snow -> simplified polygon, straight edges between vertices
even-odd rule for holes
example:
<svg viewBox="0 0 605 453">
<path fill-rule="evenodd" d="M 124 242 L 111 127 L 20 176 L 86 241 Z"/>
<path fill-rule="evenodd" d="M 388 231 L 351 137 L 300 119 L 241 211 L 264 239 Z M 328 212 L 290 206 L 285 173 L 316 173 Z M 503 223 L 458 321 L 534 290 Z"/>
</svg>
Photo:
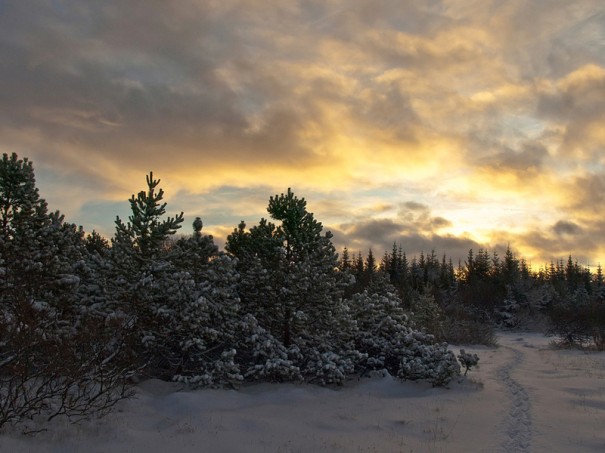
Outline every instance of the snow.
<svg viewBox="0 0 605 453">
<path fill-rule="evenodd" d="M 139 385 L 136 399 L 121 402 L 113 413 L 101 419 L 76 425 L 55 419 L 47 426 L 48 430 L 33 436 L 24 436 L 12 427 L 0 436 L 0 452 L 159 452 L 376 452 L 605 452 L 605 353 L 553 349 L 548 346 L 551 340 L 538 333 L 499 333 L 499 348 L 465 346 L 466 352 L 479 354 L 479 367 L 471 369 L 467 377 L 452 381 L 448 388 L 433 388 L 427 383 L 400 382 L 393 378 L 377 376 L 349 382 L 342 388 L 334 389 L 310 385 L 276 384 L 247 385 L 239 390 L 183 390 L 180 384 L 151 380 Z"/>
</svg>

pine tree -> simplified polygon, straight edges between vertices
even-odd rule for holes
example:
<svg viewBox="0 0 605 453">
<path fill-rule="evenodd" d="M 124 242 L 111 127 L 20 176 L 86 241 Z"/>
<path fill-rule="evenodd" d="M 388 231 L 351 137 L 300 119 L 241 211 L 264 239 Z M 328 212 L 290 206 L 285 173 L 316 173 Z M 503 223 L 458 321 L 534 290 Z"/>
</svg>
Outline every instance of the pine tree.
<svg viewBox="0 0 605 453">
<path fill-rule="evenodd" d="M 201 218 L 196 217 L 193 223 L 193 232 L 191 236 L 178 239 L 175 244 L 171 254 L 171 261 L 175 267 L 183 271 L 188 271 L 197 282 L 207 269 L 209 261 L 219 253 L 218 247 L 214 244 L 213 237 L 202 233 L 203 225 Z"/>
<path fill-rule="evenodd" d="M 411 310 L 411 319 L 415 328 L 439 338 L 443 338 L 443 328 L 444 316 L 443 311 L 433 295 L 431 286 L 427 285 L 422 293 L 417 293 L 412 297 Z"/>
<path fill-rule="evenodd" d="M 597 271 L 595 277 L 595 281 L 596 287 L 600 289 L 604 286 L 604 280 L 602 268 L 601 264 L 599 263 L 597 267 Z"/>
<path fill-rule="evenodd" d="M 518 282 L 520 278 L 520 273 L 519 262 L 512 252 L 509 245 L 506 251 L 503 263 L 502 264 L 502 277 L 505 284 L 512 285 Z"/>
<path fill-rule="evenodd" d="M 342 370 L 351 368 L 351 361 L 345 358 L 349 351 L 348 346 L 350 328 L 342 298 L 345 283 L 342 273 L 337 272 L 338 256 L 332 244 L 330 231 L 322 234 L 323 227 L 306 208 L 306 201 L 295 196 L 290 189 L 287 193 L 270 197 L 267 210 L 273 220 L 280 222 L 277 226 L 263 219 L 247 233 L 243 224 L 228 237 L 226 250 L 240 260 L 239 268 L 242 275 L 240 290 L 243 308 L 257 319 L 260 325 L 280 340 L 307 379 L 326 383 L 342 381 Z"/>
<path fill-rule="evenodd" d="M 364 286 L 365 287 L 369 286 L 378 270 L 375 257 L 371 248 L 368 250 L 368 254 L 364 264 L 364 271 L 361 280 Z"/>
<path fill-rule="evenodd" d="M 94 230 L 93 229 L 92 233 L 85 238 L 85 246 L 89 253 L 98 253 L 99 255 L 104 257 L 108 255 L 111 247 L 109 241 Z"/>
<path fill-rule="evenodd" d="M 180 353 L 179 348 L 171 337 L 171 330 L 182 304 L 195 298 L 195 283 L 188 272 L 177 269 L 171 262 L 176 252 L 165 247 L 167 241 L 180 227 L 183 220 L 183 213 L 174 217 L 162 218 L 166 211 L 166 203 L 162 202 L 164 194 L 163 189 L 156 190 L 161 181 L 153 179 L 153 172 L 146 177 L 147 190 L 139 192 L 137 196 L 133 194 L 129 201 L 132 213 L 126 224 L 117 216 L 115 235 L 112 239 L 110 265 L 105 273 L 110 291 L 110 306 L 118 313 L 123 313 L 129 323 L 133 324 L 138 337 L 139 347 L 135 351 L 141 360 L 141 365 L 148 366 L 148 371 L 162 377 L 171 377 Z"/>
<path fill-rule="evenodd" d="M 0 330 L 0 375 L 2 379 L 2 403 L 0 407 L 0 425 L 38 414 L 45 414 L 49 419 L 58 416 L 86 416 L 92 412 L 106 410 L 127 394 L 126 378 L 132 369 L 128 364 L 129 356 L 123 352 L 127 335 L 122 328 L 109 324 L 104 311 L 93 298 L 90 289 L 96 278 L 91 268 L 91 257 L 85 245 L 83 230 L 64 221 L 64 216 L 57 212 L 48 213 L 46 202 L 38 195 L 32 163 L 26 159 L 20 160 L 16 154 L 9 156 L 4 154 L 0 167 Z"/>
<path fill-rule="evenodd" d="M 116 232 L 113 241 L 113 247 L 119 253 L 123 253 L 140 262 L 149 261 L 160 257 L 164 252 L 163 247 L 168 237 L 176 233 L 184 219 L 182 211 L 179 215 L 161 220 L 166 211 L 166 203 L 161 203 L 164 195 L 163 189 L 155 191 L 161 180 L 153 180 L 153 172 L 146 176 L 147 186 L 147 191 L 140 191 L 136 198 L 134 193 L 129 201 L 132 213 L 129 217 L 129 221 L 126 225 L 119 217 L 115 218 Z"/>
</svg>

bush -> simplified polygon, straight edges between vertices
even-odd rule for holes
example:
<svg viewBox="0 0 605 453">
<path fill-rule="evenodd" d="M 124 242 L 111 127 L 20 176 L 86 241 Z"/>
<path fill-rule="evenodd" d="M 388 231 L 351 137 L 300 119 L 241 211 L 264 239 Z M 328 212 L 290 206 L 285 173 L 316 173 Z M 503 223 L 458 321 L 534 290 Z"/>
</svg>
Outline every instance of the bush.
<svg viewBox="0 0 605 453">
<path fill-rule="evenodd" d="M 127 326 L 106 324 L 103 319 L 90 316 L 80 317 L 77 322 L 73 318 L 64 316 L 44 303 L 22 300 L 10 308 L 5 306 L 0 315 L 0 428 L 9 423 L 18 423 L 36 416 L 44 416 L 48 421 L 58 416 L 65 416 L 71 421 L 78 421 L 93 415 L 102 415 L 108 411 L 119 401 L 132 395 L 129 379 L 134 371 L 130 365 L 134 359 L 126 354 L 130 337 Z"/>
<path fill-rule="evenodd" d="M 559 337 L 560 344 L 571 347 L 583 347 L 591 343 L 599 350 L 605 350 L 605 299 L 598 297 L 590 297 L 585 290 L 578 290 L 572 295 L 553 305 L 548 312 L 550 324 L 547 335 Z"/>
<path fill-rule="evenodd" d="M 465 369 L 464 376 L 466 376 L 468 371 L 474 366 L 478 366 L 479 358 L 476 354 L 466 353 L 465 349 L 460 349 L 460 353 L 457 357 L 460 363 Z"/>
<path fill-rule="evenodd" d="M 436 343 L 433 335 L 412 329 L 410 320 L 401 308 L 401 302 L 395 294 L 383 295 L 363 293 L 354 295 L 349 303 L 358 327 L 356 338 L 356 348 L 366 357 L 362 363 L 366 370 L 378 370 L 385 369 L 392 375 L 404 380 L 426 380 L 436 386 L 445 385 L 454 377 L 460 374 L 460 367 L 453 353 L 447 350 L 447 343 Z"/>
<path fill-rule="evenodd" d="M 397 373 L 397 377 L 403 380 L 425 380 L 429 382 L 434 386 L 446 386 L 452 379 L 460 374 L 460 367 L 453 353 L 449 351 L 447 343 L 431 344 L 427 344 L 427 339 L 425 335 L 418 333 L 412 333 L 407 338 L 407 347 L 403 349 L 400 367 Z"/>
<path fill-rule="evenodd" d="M 475 307 L 469 306 L 463 306 L 457 302 L 445 309 L 445 320 L 443 324 L 443 336 L 445 341 L 451 344 L 479 344 L 489 346 L 495 346 L 497 342 L 492 320 L 486 312 Z"/>
</svg>

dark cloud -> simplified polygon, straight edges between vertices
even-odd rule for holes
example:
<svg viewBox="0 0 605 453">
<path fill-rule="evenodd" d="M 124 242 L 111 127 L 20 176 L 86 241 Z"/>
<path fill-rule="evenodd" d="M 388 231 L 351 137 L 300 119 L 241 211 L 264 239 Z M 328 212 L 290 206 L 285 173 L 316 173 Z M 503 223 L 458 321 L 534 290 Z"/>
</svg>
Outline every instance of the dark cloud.
<svg viewBox="0 0 605 453">
<path fill-rule="evenodd" d="M 301 136 L 310 121 L 321 123 L 322 113 L 312 100 L 292 106 L 267 99 L 255 102 L 253 94 L 242 97 L 220 71 L 227 61 L 247 66 L 254 83 L 264 71 L 249 62 L 238 36 L 213 19 L 207 9 L 191 4 L 173 3 L 169 9 L 166 4 L 107 2 L 102 6 L 83 7 L 79 2 L 45 3 L 36 14 L 29 14 L 28 2 L 20 2 L 6 11 L 3 22 L 10 26 L 2 28 L 0 78 L 1 128 L 4 132 L 25 127 L 44 137 L 48 144 L 44 154 L 33 150 L 42 160 L 50 155 L 70 165 L 60 149 L 76 145 L 92 158 L 119 159 L 127 166 L 140 165 L 141 160 L 152 164 L 178 167 L 194 161 L 208 165 L 221 164 L 227 155 L 243 166 L 265 161 L 278 165 L 310 166 L 314 155 Z M 255 115 L 261 115 L 257 126 L 251 122 Z"/>
<path fill-rule="evenodd" d="M 579 69 L 579 73 L 569 75 L 553 91 L 546 91 L 538 98 L 537 113 L 543 117 L 560 121 L 578 121 L 582 123 L 596 119 L 602 114 L 602 102 L 600 96 L 605 91 L 605 70 L 595 66 Z"/>
<path fill-rule="evenodd" d="M 433 217 L 431 220 L 431 224 L 434 229 L 444 228 L 447 227 L 452 226 L 452 222 L 442 217 Z"/>
<path fill-rule="evenodd" d="M 431 209 L 424 204 L 412 201 L 408 201 L 400 204 L 397 218 L 358 220 L 348 224 L 343 224 L 333 228 L 337 245 L 341 247 L 347 246 L 349 250 L 356 250 L 364 252 L 371 248 L 375 254 L 381 254 L 385 251 L 391 250 L 393 244 L 400 245 L 410 256 L 429 251 L 434 250 L 444 253 L 456 260 L 463 258 L 470 248 L 478 249 L 481 245 L 469 238 L 437 233 L 440 228 L 451 226 L 451 222 L 443 217 L 431 215 Z"/>
<path fill-rule="evenodd" d="M 522 148 L 518 151 L 510 149 L 506 149 L 498 152 L 491 156 L 482 158 L 478 161 L 481 165 L 489 167 L 495 170 L 510 171 L 522 174 L 529 172 L 535 172 L 541 170 L 544 161 L 548 156 L 548 152 L 545 146 L 537 141 L 523 143 Z"/>
<path fill-rule="evenodd" d="M 470 249 L 477 250 L 484 246 L 469 238 L 450 235 L 429 234 L 425 235 L 415 231 L 409 231 L 405 226 L 388 219 L 374 221 L 370 221 L 363 223 L 332 228 L 335 245 L 339 251 L 346 246 L 349 251 L 360 252 L 365 255 L 370 248 L 376 256 L 380 256 L 386 251 L 390 251 L 394 244 L 401 247 L 409 257 L 416 256 L 434 250 L 441 257 L 444 253 L 456 263 L 466 257 Z"/>
<path fill-rule="evenodd" d="M 391 243 L 401 234 L 403 226 L 391 219 L 374 219 L 353 224 L 341 225 L 340 230 L 346 231 L 346 235 L 353 240 L 354 243 Z"/>
<path fill-rule="evenodd" d="M 559 220 L 552 228 L 553 232 L 558 235 L 576 235 L 582 232 L 582 229 L 578 225 L 573 222 L 564 220 Z"/>
<path fill-rule="evenodd" d="M 516 243 L 523 247 L 529 247 L 533 249 L 542 251 L 539 256 L 538 262 L 533 264 L 539 266 L 547 261 L 565 258 L 571 255 L 580 262 L 588 264 L 590 260 L 588 251 L 596 245 L 592 239 L 586 235 L 579 237 L 573 237 L 549 234 L 539 230 L 528 232 L 516 237 Z"/>
<path fill-rule="evenodd" d="M 447 219 L 440 216 L 436 217 L 432 216 L 431 210 L 427 205 L 412 201 L 407 201 L 409 202 L 402 203 L 398 212 L 398 221 L 401 223 L 402 231 L 417 231 L 424 235 L 432 233 L 436 230 L 447 227 L 453 224 Z"/>
<path fill-rule="evenodd" d="M 428 211 L 429 209 L 430 208 L 426 205 L 412 201 L 409 201 L 402 204 L 402 209 L 406 209 L 412 211 Z"/>
</svg>

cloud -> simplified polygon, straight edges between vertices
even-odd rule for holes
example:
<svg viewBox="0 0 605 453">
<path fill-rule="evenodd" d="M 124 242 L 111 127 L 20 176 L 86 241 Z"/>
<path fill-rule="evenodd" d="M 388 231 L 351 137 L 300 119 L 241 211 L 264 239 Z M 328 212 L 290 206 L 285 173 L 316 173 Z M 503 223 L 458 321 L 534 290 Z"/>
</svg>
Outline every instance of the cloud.
<svg viewBox="0 0 605 453">
<path fill-rule="evenodd" d="M 570 221 L 560 220 L 552 227 L 554 233 L 558 235 L 576 235 L 581 232 L 581 228 L 576 224 Z"/>
<path fill-rule="evenodd" d="M 596 213 L 602 201 L 605 161 L 602 94 L 605 89 L 605 10 L 599 0 L 510 2 L 454 0 L 450 1 L 332 0 L 328 2 L 181 1 L 98 2 L 21 0 L 3 6 L 0 25 L 0 150 L 33 158 L 44 197 L 86 228 L 101 228 L 104 216 L 111 232 L 115 205 L 140 189 L 144 174 L 151 170 L 161 178 L 171 207 L 192 216 L 202 215 L 208 228 L 222 235 L 239 216 L 254 222 L 266 214 L 263 200 L 290 187 L 307 199 L 321 221 L 333 227 L 339 241 L 390 249 L 389 241 L 406 237 L 413 248 L 429 248 L 428 240 L 458 250 L 471 244 L 496 245 L 504 228 L 521 250 L 536 256 L 575 245 L 586 258 L 605 255 L 589 236 L 605 233 Z M 577 224 L 578 230 L 569 235 L 561 221 Z"/>
</svg>

